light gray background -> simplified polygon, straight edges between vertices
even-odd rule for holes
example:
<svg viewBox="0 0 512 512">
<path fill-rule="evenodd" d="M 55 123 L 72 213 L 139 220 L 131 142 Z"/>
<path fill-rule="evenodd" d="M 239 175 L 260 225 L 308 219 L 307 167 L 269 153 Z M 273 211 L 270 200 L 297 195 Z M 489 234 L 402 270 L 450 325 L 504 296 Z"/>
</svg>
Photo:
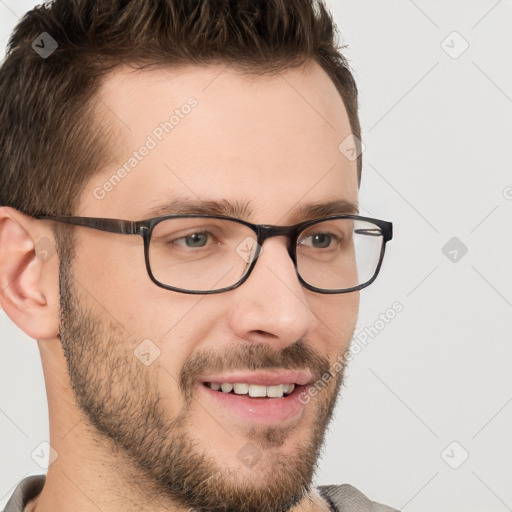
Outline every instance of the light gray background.
<svg viewBox="0 0 512 512">
<path fill-rule="evenodd" d="M 359 85 L 365 153 L 361 197 L 364 212 L 394 222 L 395 232 L 380 278 L 361 294 L 362 303 L 358 331 L 372 334 L 352 361 L 335 419 L 331 425 L 316 480 L 319 484 L 349 482 L 373 498 L 409 512 L 477 511 L 496 512 L 512 510 L 512 345 L 512 66 L 511 1 L 333 0 L 327 2 L 335 16 Z M 22 477 L 43 472 L 31 458 L 32 451 L 48 438 L 46 398 L 37 344 L 25 336 L 0 312 L 0 509 Z M 3 48 L 17 19 L 35 3 L 31 1 L 0 0 L 0 43 Z M 404 309 L 383 327 L 378 320 L 397 300 Z M 457 245 L 441 249 L 455 236 Z M 462 256 L 461 243 L 468 249 Z"/>
</svg>

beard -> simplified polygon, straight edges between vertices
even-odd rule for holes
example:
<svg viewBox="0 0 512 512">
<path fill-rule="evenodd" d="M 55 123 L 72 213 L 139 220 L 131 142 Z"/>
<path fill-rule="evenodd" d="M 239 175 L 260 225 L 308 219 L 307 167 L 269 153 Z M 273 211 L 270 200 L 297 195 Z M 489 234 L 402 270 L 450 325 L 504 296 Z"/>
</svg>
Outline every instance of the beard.
<svg viewBox="0 0 512 512">
<path fill-rule="evenodd" d="M 120 455 L 130 466 L 121 469 L 127 484 L 136 489 L 146 504 L 170 503 L 204 512 L 286 512 L 308 495 L 328 424 L 332 416 L 343 377 L 343 371 L 331 373 L 333 377 L 309 405 L 314 408 L 315 417 L 309 432 L 284 455 L 277 450 L 299 426 L 252 426 L 247 429 L 247 446 L 261 454 L 260 461 L 246 471 L 227 467 L 190 433 L 193 424 L 194 386 L 198 377 L 207 373 L 231 369 L 246 369 L 250 370 L 279 368 L 311 370 L 316 381 L 330 371 L 329 359 L 317 354 L 302 339 L 278 352 L 266 345 L 243 343 L 222 353 L 218 350 L 199 350 L 188 358 L 173 383 L 178 386 L 184 404 L 172 417 L 164 406 L 158 383 L 158 360 L 146 368 L 135 356 L 133 336 L 105 314 L 100 314 L 85 306 L 71 273 L 71 250 L 61 252 L 60 282 L 61 314 L 60 338 L 75 399 L 87 425 L 93 427 L 93 433 L 98 434 L 112 455 Z"/>
</svg>

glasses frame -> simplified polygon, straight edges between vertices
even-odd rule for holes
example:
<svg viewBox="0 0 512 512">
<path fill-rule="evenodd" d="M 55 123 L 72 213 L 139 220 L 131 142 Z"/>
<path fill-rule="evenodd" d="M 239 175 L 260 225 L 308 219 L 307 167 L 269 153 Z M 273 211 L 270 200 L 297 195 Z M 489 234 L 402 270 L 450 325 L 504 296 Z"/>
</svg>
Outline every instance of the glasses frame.
<svg viewBox="0 0 512 512">
<path fill-rule="evenodd" d="M 43 214 L 33 216 L 37 219 L 53 221 L 86 227 L 110 233 L 137 235 L 143 237 L 146 269 L 151 280 L 158 286 L 165 289 L 182 293 L 201 295 L 207 295 L 229 291 L 238 288 L 247 280 L 255 266 L 260 254 L 264 242 L 269 238 L 277 236 L 285 236 L 288 240 L 288 253 L 294 265 L 299 282 L 307 289 L 322 294 L 332 294 L 347 293 L 363 289 L 374 282 L 381 269 L 387 242 L 393 238 L 393 226 L 391 222 L 373 218 L 356 215 L 336 215 L 310 220 L 289 226 L 261 225 L 250 223 L 241 219 L 225 216 L 198 214 L 171 214 L 139 221 L 133 221 L 110 218 L 82 217 L 70 216 L 58 216 Z M 183 289 L 164 284 L 157 280 L 152 273 L 149 258 L 149 249 L 152 233 L 156 225 L 166 220 L 175 218 L 209 218 L 236 222 L 250 228 L 257 236 L 257 245 L 253 260 L 241 279 L 231 286 L 220 289 L 203 291 Z M 314 225 L 325 221 L 339 219 L 349 219 L 370 222 L 381 228 L 382 242 L 378 264 L 371 279 L 355 287 L 344 289 L 336 289 L 332 290 L 314 287 L 303 280 L 298 271 L 296 256 L 297 241 L 302 231 Z"/>
</svg>

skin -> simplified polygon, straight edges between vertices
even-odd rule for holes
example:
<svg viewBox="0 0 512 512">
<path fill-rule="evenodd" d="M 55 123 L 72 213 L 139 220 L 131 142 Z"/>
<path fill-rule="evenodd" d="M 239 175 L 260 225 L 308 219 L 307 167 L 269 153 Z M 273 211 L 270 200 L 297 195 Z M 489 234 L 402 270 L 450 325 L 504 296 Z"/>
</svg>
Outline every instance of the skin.
<svg viewBox="0 0 512 512">
<path fill-rule="evenodd" d="M 107 233 L 85 228 L 75 228 L 75 258 L 69 262 L 67 312 L 60 309 L 58 255 L 43 262 L 34 249 L 42 239 L 55 243 L 50 221 L 37 221 L 6 206 L 0 212 L 0 304 L 12 320 L 31 337 L 38 340 L 47 390 L 50 424 L 50 444 L 59 456 L 49 467 L 45 488 L 27 509 L 48 512 L 52 510 L 96 511 L 190 510 L 158 479 L 159 464 L 153 458 L 154 470 L 141 468 L 136 464 L 159 443 L 144 436 L 143 411 L 148 404 L 158 404 L 162 429 L 161 447 L 170 449 L 170 441 L 183 432 L 194 447 L 188 455 L 204 454 L 216 476 L 211 485 L 221 491 L 230 485 L 259 494 L 274 483 L 276 495 L 291 497 L 296 485 L 286 472 L 310 480 L 318 450 L 341 383 L 341 374 L 305 406 L 302 414 L 273 429 L 235 418 L 198 395 L 195 388 L 180 389 L 178 381 L 194 358 L 208 355 L 217 359 L 201 359 L 205 370 L 212 361 L 236 362 L 238 369 L 252 347 L 256 365 L 273 358 L 283 364 L 292 360 L 282 356 L 299 343 L 306 347 L 300 360 L 318 370 L 332 363 L 347 350 L 357 321 L 359 293 L 325 295 L 306 290 L 299 283 L 283 237 L 269 238 L 252 274 L 242 286 L 230 292 L 206 296 L 181 294 L 157 287 L 146 274 L 141 237 Z M 290 69 L 273 76 L 248 77 L 222 66 L 137 71 L 121 66 L 107 78 L 101 90 L 98 116 L 115 135 L 115 159 L 87 182 L 76 206 L 76 215 L 138 220 L 150 217 L 149 211 L 167 203 L 175 196 L 192 200 L 248 203 L 242 218 L 253 223 L 287 225 L 301 221 L 296 212 L 302 206 L 341 199 L 357 204 L 358 191 L 356 165 L 338 152 L 338 146 L 351 132 L 344 104 L 330 79 L 317 64 L 307 68 Z M 199 104 L 102 201 L 93 194 L 145 141 L 148 134 L 192 95 Z M 290 509 L 294 511 L 325 511 L 329 508 L 313 487 Z M 148 367 L 134 357 L 134 349 L 148 338 L 161 353 Z M 236 455 L 249 442 L 258 447 L 261 458 L 253 468 L 245 466 Z M 94 422 L 104 412 L 103 434 Z M 97 405 L 96 416 L 84 409 L 86 405 Z"/>
</svg>

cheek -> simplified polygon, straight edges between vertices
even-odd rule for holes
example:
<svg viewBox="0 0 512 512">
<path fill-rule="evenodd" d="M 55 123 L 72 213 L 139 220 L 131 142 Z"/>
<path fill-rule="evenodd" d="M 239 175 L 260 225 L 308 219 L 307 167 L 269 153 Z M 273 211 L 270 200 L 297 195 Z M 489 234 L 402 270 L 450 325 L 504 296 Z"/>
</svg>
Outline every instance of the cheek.
<svg viewBox="0 0 512 512">
<path fill-rule="evenodd" d="M 319 319 L 318 330 L 318 334 L 315 339 L 320 338 L 318 342 L 323 344 L 322 348 L 330 355 L 334 352 L 340 353 L 345 351 L 349 345 L 357 322 L 359 307 L 359 292 L 350 292 L 352 293 L 327 295 L 316 294 L 309 302 L 311 308 L 315 315 Z"/>
<path fill-rule="evenodd" d="M 110 247 L 102 240 L 94 244 L 84 244 L 77 256 L 75 277 L 83 290 L 83 302 L 104 322 L 111 323 L 118 332 L 119 343 L 123 343 L 126 351 L 126 357 L 133 357 L 141 371 L 158 369 L 158 388 L 170 404 L 178 402 L 181 396 L 178 387 L 180 372 L 184 363 L 201 343 L 211 338 L 218 315 L 216 308 L 208 307 L 202 296 L 180 294 L 159 287 L 152 282 L 147 274 L 142 247 L 110 243 Z"/>
<path fill-rule="evenodd" d="M 174 331 L 179 333 L 184 324 L 193 323 L 194 313 L 201 297 L 181 294 L 164 289 L 152 282 L 146 269 L 142 239 L 138 237 L 125 237 L 120 240 L 106 240 L 101 233 L 93 239 L 81 244 L 80 252 L 77 256 L 77 278 L 94 303 L 106 312 L 129 333 L 140 337 L 141 341 L 146 338 L 159 342 L 169 337 Z"/>
</svg>

